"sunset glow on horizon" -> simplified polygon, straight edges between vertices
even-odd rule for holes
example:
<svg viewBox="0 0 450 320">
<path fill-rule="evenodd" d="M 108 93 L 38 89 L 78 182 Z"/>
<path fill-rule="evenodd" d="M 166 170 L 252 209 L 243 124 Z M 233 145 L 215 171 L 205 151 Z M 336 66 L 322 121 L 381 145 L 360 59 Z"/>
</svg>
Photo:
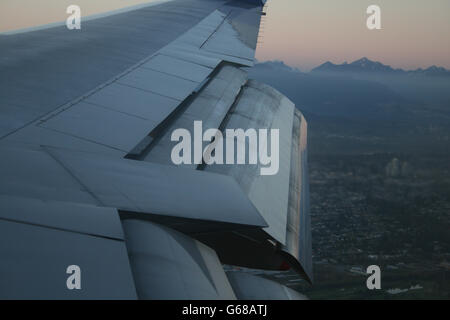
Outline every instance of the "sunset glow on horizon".
<svg viewBox="0 0 450 320">
<path fill-rule="evenodd" d="M 450 69 L 450 1 L 446 0 L 425 1 L 421 0 L 323 0 L 319 1 L 307 0 L 269 0 L 261 31 L 261 41 L 258 45 L 256 56 L 259 61 L 280 60 L 305 72 L 327 61 L 335 63 L 349 62 L 364 57 L 390 65 L 395 68 L 413 69 L 435 65 Z M 39 1 L 19 0 L 1 0 L 0 5 L 0 32 L 61 21 L 67 17 L 65 10 L 69 4 L 76 4 L 81 7 L 83 16 L 154 1 L 134 0 L 44 0 Z M 366 8 L 373 3 L 381 7 L 382 30 L 368 30 L 366 26 Z"/>
<path fill-rule="evenodd" d="M 277 59 L 306 71 L 327 61 L 338 63 L 350 62 L 364 57 L 390 65 L 396 68 L 413 69 L 435 65 L 450 69 L 450 1 L 446 0 L 423 1 L 419 0 L 343 0 L 339 1 L 331 0 L 314 1 L 310 0 L 269 0 L 266 8 L 267 14 L 261 30 L 262 42 L 257 49 L 256 58 L 261 61 Z M 382 30 L 368 30 L 366 26 L 366 8 L 373 3 L 381 7 Z"/>
</svg>

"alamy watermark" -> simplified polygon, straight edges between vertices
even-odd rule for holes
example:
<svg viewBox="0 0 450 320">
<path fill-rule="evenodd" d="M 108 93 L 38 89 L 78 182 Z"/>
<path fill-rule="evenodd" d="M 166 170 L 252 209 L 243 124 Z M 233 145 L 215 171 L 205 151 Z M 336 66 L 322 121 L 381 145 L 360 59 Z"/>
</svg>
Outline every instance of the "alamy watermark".
<svg viewBox="0 0 450 320">
<path fill-rule="evenodd" d="M 251 128 L 244 131 L 244 129 L 225 129 L 225 137 L 219 129 L 210 128 L 203 132 L 203 126 L 202 121 L 194 121 L 193 138 L 189 130 L 180 128 L 173 131 L 171 135 L 171 141 L 178 142 L 173 148 L 171 154 L 171 159 L 173 163 L 177 165 L 186 164 L 205 164 L 209 165 L 216 164 L 221 165 L 226 164 L 230 165 L 237 164 L 258 164 L 261 166 L 260 171 L 260 175 L 274 175 L 278 173 L 279 167 L 279 129 L 255 129 Z M 205 141 L 207 145 L 203 147 Z"/>
<path fill-rule="evenodd" d="M 71 5 L 67 7 L 66 12 L 66 13 L 71 15 L 66 19 L 66 25 L 69 30 L 73 30 L 75 29 L 77 30 L 81 29 L 81 8 L 77 5 Z"/>
<path fill-rule="evenodd" d="M 77 30 L 81 29 L 81 10 L 80 6 L 71 4 L 67 8 L 65 13 L 70 14 L 66 21 L 66 25 L 69 30 Z M 366 12 L 369 15 L 366 21 L 366 25 L 369 30 L 381 30 L 381 8 L 377 5 L 371 5 L 367 7 Z"/>
<path fill-rule="evenodd" d="M 367 19 L 366 21 L 366 25 L 369 30 L 380 30 L 381 28 L 381 8 L 377 5 L 371 5 L 367 8 L 366 13 L 370 15 Z"/>
<path fill-rule="evenodd" d="M 66 282 L 67 289 L 71 290 L 75 289 L 80 290 L 81 288 L 81 268 L 77 265 L 69 265 L 66 270 L 66 273 L 70 275 L 67 279 Z"/>
<path fill-rule="evenodd" d="M 381 271 L 379 266 L 377 265 L 371 265 L 367 267 L 366 273 L 371 275 L 367 278 L 366 283 L 366 285 L 369 290 L 372 290 L 377 289 L 377 290 L 381 289 Z"/>
</svg>

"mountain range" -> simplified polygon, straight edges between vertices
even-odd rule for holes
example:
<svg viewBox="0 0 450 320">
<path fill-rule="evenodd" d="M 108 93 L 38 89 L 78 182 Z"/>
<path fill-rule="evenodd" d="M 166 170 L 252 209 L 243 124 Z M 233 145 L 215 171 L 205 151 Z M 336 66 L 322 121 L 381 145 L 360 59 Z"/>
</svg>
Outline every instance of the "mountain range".
<svg viewBox="0 0 450 320">
<path fill-rule="evenodd" d="M 403 150 L 415 151 L 426 150 L 438 153 L 442 150 L 447 150 L 450 139 L 450 76 L 429 76 L 444 71 L 439 68 L 430 68 L 423 70 L 406 71 L 392 68 L 381 63 L 372 62 L 366 58 L 358 60 L 349 64 L 337 65 L 326 63 L 311 72 L 302 72 L 280 61 L 269 61 L 258 63 L 249 70 L 249 78 L 270 85 L 288 97 L 304 115 L 308 122 L 311 153 L 320 153 L 332 150 L 338 153 L 353 152 L 373 152 L 377 150 L 381 152 L 397 152 L 401 143 Z"/>
<path fill-rule="evenodd" d="M 427 76 L 450 77 L 450 70 L 440 67 L 434 66 L 424 69 L 420 68 L 413 70 L 394 69 L 390 66 L 377 61 L 373 61 L 365 57 L 350 63 L 345 62 L 342 64 L 333 64 L 332 62 L 328 61 L 310 71 L 314 73 L 335 73 L 339 74 L 344 73 L 355 73 L 380 74 L 403 75 L 416 75 Z"/>
</svg>

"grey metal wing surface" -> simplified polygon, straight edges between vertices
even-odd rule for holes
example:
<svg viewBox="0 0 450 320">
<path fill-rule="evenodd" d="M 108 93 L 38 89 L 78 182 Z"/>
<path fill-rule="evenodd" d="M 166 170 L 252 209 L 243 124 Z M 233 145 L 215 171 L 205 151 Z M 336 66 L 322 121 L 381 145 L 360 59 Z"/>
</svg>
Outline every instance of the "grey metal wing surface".
<svg viewBox="0 0 450 320">
<path fill-rule="evenodd" d="M 271 284 L 270 280 L 225 271 L 223 265 L 270 270 L 292 269 L 302 278 L 312 282 L 311 240 L 308 201 L 307 150 L 307 123 L 291 101 L 272 88 L 247 78 L 247 68 L 253 66 L 260 22 L 265 0 L 174 0 L 151 4 L 126 12 L 82 22 L 82 30 L 69 30 L 64 26 L 0 36 L 0 299 L 229 299 L 257 297 L 258 288 L 278 288 L 266 292 L 264 298 L 285 299 L 303 298 L 280 284 Z M 278 129 L 280 133 L 280 160 L 278 174 L 271 176 L 260 176 L 261 165 L 173 164 L 170 155 L 175 143 L 170 134 L 181 127 L 194 135 L 194 121 L 202 121 L 203 129 L 216 128 L 223 132 L 234 128 Z M 70 265 L 81 269 L 81 288 L 69 289 Z"/>
</svg>

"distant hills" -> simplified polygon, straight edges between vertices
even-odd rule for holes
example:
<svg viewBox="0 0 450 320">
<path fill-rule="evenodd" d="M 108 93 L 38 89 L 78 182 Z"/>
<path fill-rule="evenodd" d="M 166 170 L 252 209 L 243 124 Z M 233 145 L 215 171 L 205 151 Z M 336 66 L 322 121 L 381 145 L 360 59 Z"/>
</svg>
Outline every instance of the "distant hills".
<svg viewBox="0 0 450 320">
<path fill-rule="evenodd" d="M 448 149 L 450 138 L 450 76 L 429 76 L 444 72 L 448 74 L 447 70 L 435 67 L 428 68 L 424 70 L 418 69 L 411 72 L 393 68 L 378 62 L 373 62 L 366 58 L 358 60 L 349 64 L 337 65 L 330 63 L 325 63 L 311 72 L 302 72 L 279 61 L 269 61 L 258 63 L 249 70 L 249 78 L 270 85 L 288 97 L 304 115 L 308 122 L 309 130 L 308 134 L 310 154 L 322 154 L 327 152 L 346 153 L 399 152 L 399 145 L 403 151 L 414 152 L 434 152 L 440 154 Z"/>
<path fill-rule="evenodd" d="M 298 68 L 292 67 L 279 60 L 270 60 L 272 61 L 258 62 L 257 61 L 257 66 L 268 71 L 272 70 L 281 71 L 296 72 L 301 73 L 301 72 Z"/>
<path fill-rule="evenodd" d="M 325 63 L 310 72 L 302 72 L 285 64 L 281 61 L 269 61 L 258 63 L 248 71 L 251 78 L 269 84 L 286 95 L 306 114 L 360 120 L 364 119 L 372 121 L 390 121 L 396 119 L 406 121 L 411 117 L 419 121 L 423 118 L 416 115 L 423 113 L 423 107 L 432 105 L 436 111 L 447 113 L 450 107 L 450 71 L 443 68 L 433 67 L 408 71 L 393 68 L 386 65 L 363 58 L 353 62 L 337 65 L 330 62 Z"/>
<path fill-rule="evenodd" d="M 450 77 L 450 71 L 444 68 L 435 66 L 434 65 L 425 69 L 420 68 L 415 70 L 411 70 L 395 69 L 388 65 L 386 65 L 380 62 L 373 61 L 365 57 L 350 63 L 334 64 L 328 61 L 321 65 L 311 70 L 312 73 L 324 73 L 347 74 L 383 74 L 396 75 L 427 76 Z"/>
<path fill-rule="evenodd" d="M 380 106 L 400 105 L 404 103 L 404 98 L 383 83 L 348 76 L 329 76 L 328 74 L 311 72 L 306 74 L 279 61 L 270 61 L 259 63 L 249 70 L 249 77 L 272 86 L 290 98 L 304 113 L 342 118 L 361 119 L 391 119 L 393 110 L 386 112 L 380 112 Z"/>
</svg>

